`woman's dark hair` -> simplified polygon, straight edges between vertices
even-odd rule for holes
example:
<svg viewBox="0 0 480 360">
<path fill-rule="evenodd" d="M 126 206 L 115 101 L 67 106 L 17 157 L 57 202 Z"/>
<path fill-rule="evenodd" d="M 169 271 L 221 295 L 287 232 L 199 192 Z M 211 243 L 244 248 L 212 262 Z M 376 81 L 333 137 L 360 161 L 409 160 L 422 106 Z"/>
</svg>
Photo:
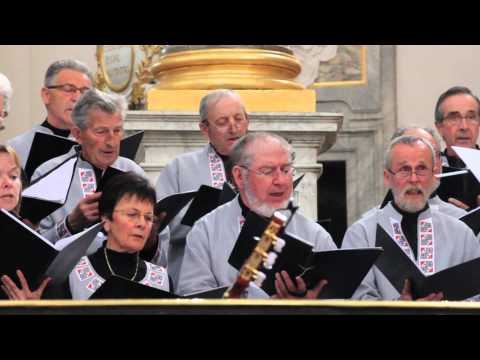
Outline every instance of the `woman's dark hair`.
<svg viewBox="0 0 480 360">
<path fill-rule="evenodd" d="M 104 187 L 102 194 L 99 200 L 99 210 L 100 216 L 104 216 L 112 220 L 112 215 L 116 205 L 124 196 L 134 196 L 143 201 L 148 201 L 154 206 L 156 202 L 156 194 L 154 189 L 150 184 L 148 180 L 132 172 L 128 172 L 123 174 L 117 175 L 108 180 Z"/>
</svg>

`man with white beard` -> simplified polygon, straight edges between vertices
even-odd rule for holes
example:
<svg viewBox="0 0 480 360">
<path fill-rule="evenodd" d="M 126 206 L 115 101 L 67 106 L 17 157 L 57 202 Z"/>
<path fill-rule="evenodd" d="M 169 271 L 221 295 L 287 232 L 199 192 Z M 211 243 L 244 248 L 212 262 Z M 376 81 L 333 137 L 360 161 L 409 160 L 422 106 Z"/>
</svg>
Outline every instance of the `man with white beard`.
<svg viewBox="0 0 480 360">
<path fill-rule="evenodd" d="M 433 130 L 429 128 L 424 128 L 412 126 L 413 127 L 398 128 L 391 137 L 391 141 L 400 136 L 407 135 L 418 137 L 430 143 L 434 149 L 435 155 L 434 175 L 442 174 L 442 163 L 440 146 Z M 435 184 L 434 189 L 428 201 L 430 207 L 438 210 L 441 212 L 454 217 L 459 218 L 465 215 L 467 211 L 450 203 L 443 201 L 437 194 L 436 190 L 440 184 L 440 180 L 435 176 L 434 182 Z M 367 211 L 362 217 L 370 216 L 374 212 L 388 204 L 393 198 L 391 190 L 389 190 L 381 204 Z"/>
<path fill-rule="evenodd" d="M 228 259 L 237 239 L 248 212 L 252 211 L 264 217 L 271 217 L 274 211 L 287 206 L 293 191 L 293 169 L 294 154 L 291 145 L 284 139 L 277 135 L 265 133 L 256 133 L 244 136 L 234 144 L 229 154 L 232 167 L 232 177 L 239 191 L 239 196 L 216 209 L 197 221 L 187 237 L 184 261 L 180 273 L 177 291 L 180 295 L 207 290 L 218 287 L 233 285 L 238 275 L 238 271 L 228 263 Z M 331 250 L 336 248 L 330 235 L 321 226 L 297 213 L 296 213 L 287 227 L 287 231 L 311 243 L 315 251 Z M 312 289 L 307 291 L 304 281 L 299 277 L 292 280 L 285 271 L 276 275 L 276 298 L 316 298 L 326 282 L 322 280 Z M 251 286 L 247 290 L 247 297 L 266 297 L 266 294 Z"/>
<path fill-rule="evenodd" d="M 412 136 L 402 136 L 393 140 L 386 154 L 384 168 L 384 181 L 392 191 L 393 199 L 383 208 L 359 220 L 348 229 L 343 239 L 342 248 L 362 248 L 375 246 L 377 223 L 381 226 L 407 255 L 426 276 L 461 263 L 480 257 L 480 245 L 471 229 L 462 222 L 430 206 L 427 201 L 437 185 L 434 175 L 434 163 L 435 153 L 430 143 L 418 137 Z M 406 281 L 401 295 L 382 272 L 375 265 L 369 272 L 353 296 L 354 299 L 385 300 L 412 300 L 410 281 Z M 430 294 L 420 300 L 441 300 L 443 296 L 442 292 Z"/>
</svg>

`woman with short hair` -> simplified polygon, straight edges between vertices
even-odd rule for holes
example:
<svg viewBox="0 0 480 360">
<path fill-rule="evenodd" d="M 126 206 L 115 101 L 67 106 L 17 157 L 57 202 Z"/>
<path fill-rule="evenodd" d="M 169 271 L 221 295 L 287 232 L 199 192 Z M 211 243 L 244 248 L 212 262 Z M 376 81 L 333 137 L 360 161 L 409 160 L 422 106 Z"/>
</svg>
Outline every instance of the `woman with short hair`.
<svg viewBox="0 0 480 360">
<path fill-rule="evenodd" d="M 139 254 L 151 233 L 152 227 L 155 221 L 154 208 L 156 201 L 155 191 L 147 180 L 131 172 L 112 177 L 105 186 L 99 201 L 99 211 L 107 237 L 103 245 L 92 255 L 82 257 L 69 276 L 68 283 L 65 287 L 65 297 L 80 300 L 87 299 L 112 275 L 119 276 L 145 285 L 169 292 L 169 281 L 166 269 L 142 260 Z M 31 292 L 27 282 L 19 270 L 18 275 L 23 288 L 19 289 L 8 276 L 1 276 L 2 287 L 10 299 L 24 300 L 29 299 L 40 299 L 44 291 Z"/>
</svg>

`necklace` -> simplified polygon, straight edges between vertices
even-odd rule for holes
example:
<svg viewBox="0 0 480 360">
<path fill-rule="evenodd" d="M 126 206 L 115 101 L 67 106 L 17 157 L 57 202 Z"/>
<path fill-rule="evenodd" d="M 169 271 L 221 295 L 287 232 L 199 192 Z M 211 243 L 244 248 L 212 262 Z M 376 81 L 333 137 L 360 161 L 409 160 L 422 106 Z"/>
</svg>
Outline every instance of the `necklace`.
<svg viewBox="0 0 480 360">
<path fill-rule="evenodd" d="M 109 270 L 112 275 L 117 276 L 117 275 L 113 270 L 110 264 L 108 259 L 106 247 L 104 247 L 104 255 L 106 262 L 107 266 Z M 134 280 L 137 275 L 139 267 L 139 254 L 137 251 L 136 262 L 136 269 L 134 275 L 128 280 Z"/>
</svg>

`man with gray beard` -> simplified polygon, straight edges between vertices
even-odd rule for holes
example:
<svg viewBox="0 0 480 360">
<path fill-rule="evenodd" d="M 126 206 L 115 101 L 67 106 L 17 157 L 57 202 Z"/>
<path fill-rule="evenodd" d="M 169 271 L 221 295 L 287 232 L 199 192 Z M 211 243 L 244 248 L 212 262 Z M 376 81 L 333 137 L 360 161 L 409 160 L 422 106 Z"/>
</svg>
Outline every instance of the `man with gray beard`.
<svg viewBox="0 0 480 360">
<path fill-rule="evenodd" d="M 234 144 L 229 154 L 231 163 L 231 174 L 240 194 L 233 200 L 219 207 L 196 222 L 187 237 L 184 261 L 180 273 L 178 286 L 176 290 L 179 295 L 207 290 L 218 287 L 233 285 L 239 272 L 227 262 L 232 251 L 248 212 L 252 211 L 264 217 L 271 217 L 274 211 L 287 206 L 293 191 L 293 169 L 294 154 L 291 145 L 284 139 L 274 134 L 256 133 L 244 136 Z M 310 243 L 316 252 L 336 249 L 331 237 L 321 226 L 297 213 L 296 213 L 287 227 L 287 231 Z M 322 280 L 312 289 L 307 291 L 304 281 L 299 277 L 291 279 L 285 271 L 276 275 L 276 298 L 316 298 L 326 282 Z M 266 297 L 267 295 L 251 285 L 245 295 L 249 297 Z"/>
<path fill-rule="evenodd" d="M 471 229 L 462 222 L 430 206 L 427 201 L 438 184 L 434 176 L 435 153 L 430 143 L 421 138 L 413 136 L 402 136 L 393 140 L 386 153 L 384 168 L 384 181 L 392 191 L 393 199 L 383 208 L 359 220 L 348 229 L 343 239 L 342 248 L 362 248 L 375 246 L 377 224 L 382 227 L 405 253 L 419 268 L 426 276 L 461 263 L 480 257 L 480 245 Z M 407 279 L 401 295 L 382 272 L 375 265 L 369 272 L 353 296 L 357 299 L 400 300 L 412 300 L 411 287 Z M 441 300 L 443 296 L 442 292 L 430 294 L 420 300 Z M 432 239 L 428 242 L 422 241 L 427 235 Z"/>
<path fill-rule="evenodd" d="M 398 128 L 391 137 L 391 141 L 400 136 L 407 135 L 418 137 L 430 143 L 434 149 L 435 157 L 434 174 L 437 175 L 442 174 L 442 163 L 440 146 L 433 130 L 429 128 L 424 128 L 412 126 L 413 127 Z M 434 189 L 428 201 L 430 207 L 436 209 L 445 214 L 458 218 L 464 216 L 467 212 L 463 209 L 452 204 L 444 201 L 438 196 L 436 190 L 440 184 L 440 181 L 436 176 L 434 180 L 435 184 Z M 364 217 L 371 215 L 375 211 L 382 208 L 386 205 L 393 199 L 392 192 L 393 191 L 389 190 L 381 204 L 367 211 L 367 212 L 361 216 Z"/>
</svg>

